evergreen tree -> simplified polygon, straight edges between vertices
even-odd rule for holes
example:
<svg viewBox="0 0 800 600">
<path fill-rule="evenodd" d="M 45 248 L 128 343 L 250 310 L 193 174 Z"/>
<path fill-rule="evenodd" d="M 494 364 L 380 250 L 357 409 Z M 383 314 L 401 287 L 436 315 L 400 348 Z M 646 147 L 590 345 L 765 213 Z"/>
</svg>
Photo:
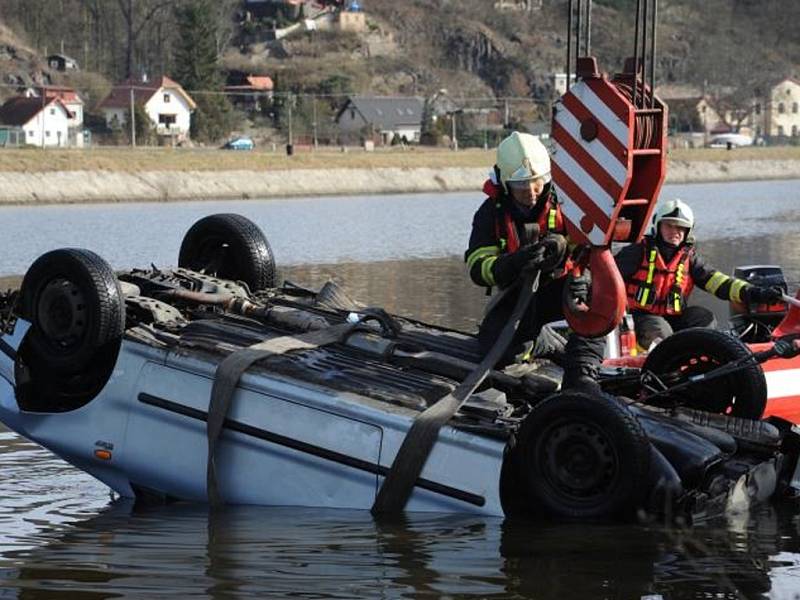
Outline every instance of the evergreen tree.
<svg viewBox="0 0 800 600">
<path fill-rule="evenodd" d="M 175 53 L 175 77 L 188 92 L 197 91 L 193 96 L 197 104 L 197 108 L 192 117 L 191 133 L 194 138 L 203 141 L 214 141 L 227 136 L 232 128 L 233 120 L 233 110 L 227 98 L 221 94 L 203 93 L 221 91 L 222 84 L 216 40 L 218 35 L 218 23 L 214 16 L 214 0 L 190 0 L 174 9 L 178 32 L 178 40 Z"/>
</svg>

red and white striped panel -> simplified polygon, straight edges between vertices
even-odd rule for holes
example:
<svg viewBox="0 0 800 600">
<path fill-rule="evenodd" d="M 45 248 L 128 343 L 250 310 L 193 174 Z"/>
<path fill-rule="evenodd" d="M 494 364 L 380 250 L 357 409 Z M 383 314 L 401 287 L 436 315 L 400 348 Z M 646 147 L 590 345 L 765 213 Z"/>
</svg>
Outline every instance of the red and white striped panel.
<svg viewBox="0 0 800 600">
<path fill-rule="evenodd" d="M 789 359 L 775 358 L 763 363 L 767 383 L 768 399 L 765 416 L 773 415 L 781 417 L 795 423 L 800 423 L 800 357 Z"/>
<path fill-rule="evenodd" d="M 632 160 L 634 109 L 628 100 L 606 79 L 579 80 L 555 105 L 551 136 L 554 144 L 552 163 L 552 176 L 571 237 L 578 243 L 600 245 L 608 243 L 611 238 L 613 227 L 611 217 L 616 205 L 624 197 L 632 175 Z M 588 141 L 581 136 L 581 125 L 593 121 L 595 138 Z"/>
</svg>

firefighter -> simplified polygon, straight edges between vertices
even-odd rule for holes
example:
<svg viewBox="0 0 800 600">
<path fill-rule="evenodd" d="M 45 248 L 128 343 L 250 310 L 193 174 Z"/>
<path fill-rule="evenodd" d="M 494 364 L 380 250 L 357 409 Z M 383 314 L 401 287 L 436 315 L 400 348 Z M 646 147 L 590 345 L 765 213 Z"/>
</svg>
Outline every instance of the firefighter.
<svg viewBox="0 0 800 600">
<path fill-rule="evenodd" d="M 694 216 L 690 207 L 679 199 L 672 199 L 660 206 L 655 213 L 651 230 L 639 243 L 631 244 L 619 251 L 615 258 L 626 285 L 628 309 L 633 315 L 637 343 L 645 350 L 676 331 L 691 327 L 714 327 L 716 323 L 713 313 L 705 307 L 687 305 L 693 288 L 697 286 L 723 300 L 746 304 L 770 304 L 782 301 L 782 289 L 778 287 L 757 287 L 740 279 L 728 276 L 707 265 L 696 251 L 693 236 Z"/>
<path fill-rule="evenodd" d="M 489 351 L 513 310 L 520 290 L 515 285 L 521 278 L 527 267 L 537 268 L 541 263 L 545 246 L 539 242 L 547 236 L 566 236 L 561 209 L 551 182 L 549 153 L 539 139 L 529 134 L 514 132 L 499 144 L 493 172 L 482 188 L 487 197 L 475 214 L 465 259 L 471 280 L 489 292 L 496 287 L 502 292 L 492 302 L 479 328 L 478 339 L 484 354 Z M 565 258 L 560 258 L 554 268 L 541 275 L 539 288 L 520 324 L 515 337 L 506 354 L 496 366 L 500 367 L 535 356 L 534 343 L 544 324 L 563 319 L 562 298 L 565 282 Z M 602 359 L 605 341 L 570 335 L 563 356 L 564 377 L 562 387 L 596 387 L 596 369 Z M 568 291 L 579 301 L 587 302 L 589 294 L 588 280 L 576 278 Z M 527 240 L 525 234 L 536 230 L 537 239 Z"/>
</svg>

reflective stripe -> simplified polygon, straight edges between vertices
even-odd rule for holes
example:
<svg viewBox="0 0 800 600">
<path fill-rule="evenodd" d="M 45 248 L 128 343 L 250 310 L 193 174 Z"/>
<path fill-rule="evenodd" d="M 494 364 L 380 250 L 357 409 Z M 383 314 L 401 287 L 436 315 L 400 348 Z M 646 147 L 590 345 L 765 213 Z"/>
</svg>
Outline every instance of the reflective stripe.
<svg viewBox="0 0 800 600">
<path fill-rule="evenodd" d="M 497 246 L 486 246 L 484 247 L 480 247 L 473 251 L 467 258 L 467 269 L 471 270 L 475 263 L 482 258 L 489 256 L 497 256 L 500 252 L 500 248 Z"/>
<path fill-rule="evenodd" d="M 549 212 L 548 219 L 548 229 L 553 232 L 556 228 L 556 217 L 557 213 L 555 208 L 551 208 Z"/>
<path fill-rule="evenodd" d="M 717 271 L 715 272 L 704 286 L 705 290 L 714 295 L 719 288 L 719 287 L 730 279 L 729 277 Z"/>
<path fill-rule="evenodd" d="M 648 297 L 649 297 L 650 288 L 641 288 L 641 300 L 639 300 L 639 303 L 643 306 L 647 306 Z"/>
<path fill-rule="evenodd" d="M 729 297 L 731 301 L 738 303 L 742 303 L 743 301 L 741 298 L 741 292 L 744 288 L 749 286 L 749 284 L 743 280 L 738 279 L 734 279 L 729 293 Z"/>
<path fill-rule="evenodd" d="M 684 278 L 684 264 L 682 261 L 678 266 L 676 272 L 675 289 L 677 289 L 677 292 L 673 292 L 673 309 L 676 313 L 680 313 L 682 309 L 681 304 L 681 289 Z"/>
<path fill-rule="evenodd" d="M 497 256 L 491 256 L 484 260 L 481 266 L 481 276 L 486 285 L 491 287 L 495 285 L 495 281 L 493 273 L 492 268 L 494 264 L 497 259 Z"/>
<path fill-rule="evenodd" d="M 657 254 L 657 249 L 652 249 L 649 258 L 648 273 L 646 279 L 646 283 L 652 284 L 655 271 Z"/>
</svg>

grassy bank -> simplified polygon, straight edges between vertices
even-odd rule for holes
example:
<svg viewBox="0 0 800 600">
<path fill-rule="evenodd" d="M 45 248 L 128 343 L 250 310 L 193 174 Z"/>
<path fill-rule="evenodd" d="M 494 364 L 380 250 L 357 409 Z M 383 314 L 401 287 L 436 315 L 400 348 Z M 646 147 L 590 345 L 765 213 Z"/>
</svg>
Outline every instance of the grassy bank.
<svg viewBox="0 0 800 600">
<path fill-rule="evenodd" d="M 83 150 L 0 149 L 0 171 L 9 172 L 96 171 L 127 172 L 158 171 L 231 171 L 240 170 L 261 171 L 290 169 L 375 168 L 397 167 L 402 168 L 489 167 L 494 162 L 494 150 L 471 149 L 455 152 L 449 150 L 414 147 L 406 149 L 394 148 L 367 153 L 359 149 L 349 149 L 346 153 L 338 149 L 300 150 L 291 158 L 282 152 L 260 151 L 244 152 L 203 149 L 97 147 Z M 732 150 L 712 149 L 674 150 L 670 152 L 670 159 L 684 161 L 781 160 L 800 160 L 800 147 L 758 147 Z"/>
</svg>

